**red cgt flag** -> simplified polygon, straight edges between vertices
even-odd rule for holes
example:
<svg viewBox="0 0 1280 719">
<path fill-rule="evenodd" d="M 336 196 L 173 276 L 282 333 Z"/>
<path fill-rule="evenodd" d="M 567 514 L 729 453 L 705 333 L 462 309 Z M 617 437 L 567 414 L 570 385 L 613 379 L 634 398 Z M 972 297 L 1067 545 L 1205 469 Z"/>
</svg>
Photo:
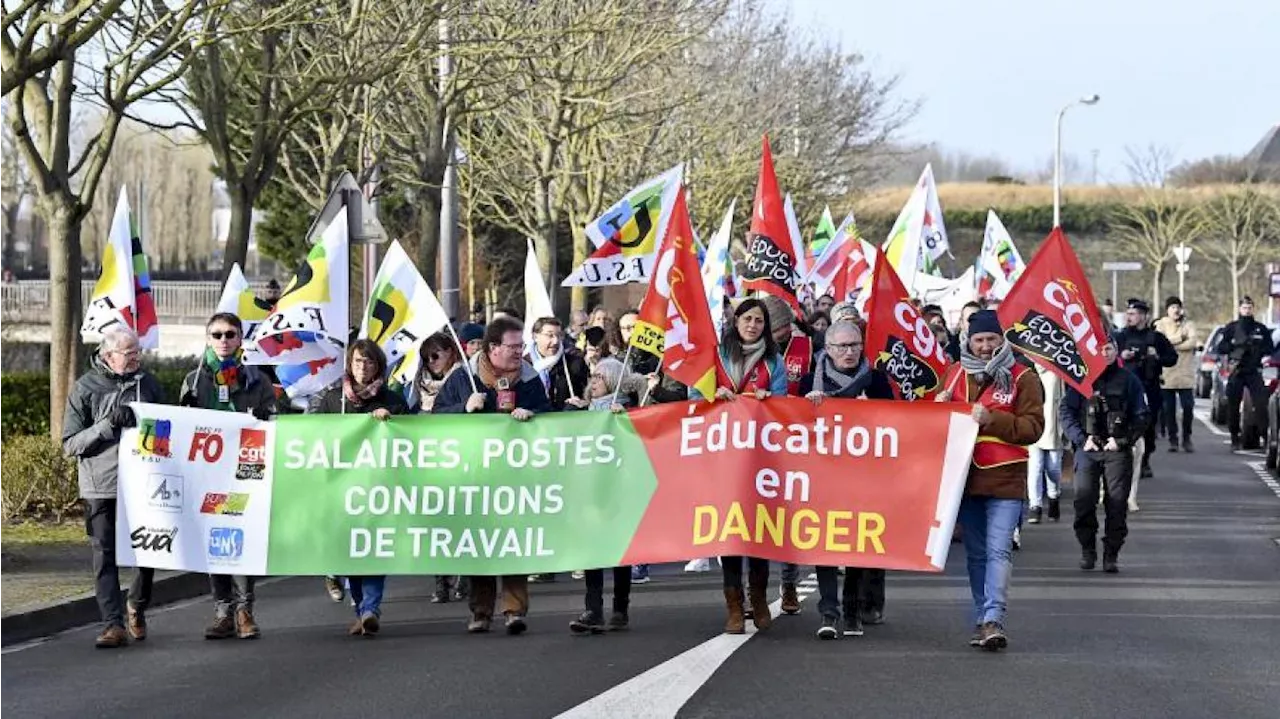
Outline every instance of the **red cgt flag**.
<svg viewBox="0 0 1280 719">
<path fill-rule="evenodd" d="M 767 135 L 763 138 L 761 163 L 752 214 L 742 285 L 745 290 L 756 290 L 779 297 L 790 305 L 797 316 L 803 316 L 803 311 L 797 297 L 799 279 L 796 272 L 797 262 L 776 177 Z"/>
<path fill-rule="evenodd" d="M 658 252 L 651 283 L 638 312 L 636 327 L 632 334 L 631 345 L 662 358 L 662 367 L 667 375 L 686 385 L 694 387 L 709 401 L 713 401 L 721 373 L 717 338 L 703 288 L 701 272 L 684 192 L 679 192 L 668 227 Z"/>
<path fill-rule="evenodd" d="M 1087 277 L 1062 230 L 1055 227 L 997 310 L 1007 340 L 1028 357 L 1060 375 L 1069 384 L 1087 396 L 1092 394 L 1092 384 L 1108 366 L 1102 352 L 1107 338 Z"/>
<path fill-rule="evenodd" d="M 865 352 L 873 366 L 887 375 L 897 398 L 915 401 L 931 396 L 940 389 L 947 362 L 945 347 L 936 337 L 915 306 L 892 265 L 886 261 L 876 261 L 868 307 L 868 325 L 865 340 Z"/>
</svg>

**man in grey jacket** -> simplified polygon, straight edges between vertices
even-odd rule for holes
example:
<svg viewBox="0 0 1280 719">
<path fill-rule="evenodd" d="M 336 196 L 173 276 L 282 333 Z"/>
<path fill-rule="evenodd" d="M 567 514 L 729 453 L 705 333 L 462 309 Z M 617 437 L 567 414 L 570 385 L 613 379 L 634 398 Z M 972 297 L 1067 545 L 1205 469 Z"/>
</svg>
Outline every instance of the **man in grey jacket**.
<svg viewBox="0 0 1280 719">
<path fill-rule="evenodd" d="M 87 373 L 78 380 L 69 396 L 65 410 L 62 447 L 66 454 L 77 458 L 80 496 L 86 501 L 86 529 L 93 551 L 96 597 L 105 627 L 94 642 L 98 648 L 117 648 L 126 645 L 125 610 L 116 561 L 116 538 L 118 447 L 123 429 L 135 426 L 136 418 L 127 404 L 131 402 L 159 402 L 163 400 L 161 387 L 153 376 L 140 368 L 140 349 L 137 334 L 125 327 L 115 327 L 107 331 Z M 128 635 L 139 641 L 146 637 L 145 611 L 150 600 L 154 569 L 140 567 L 129 590 L 127 606 Z"/>
</svg>

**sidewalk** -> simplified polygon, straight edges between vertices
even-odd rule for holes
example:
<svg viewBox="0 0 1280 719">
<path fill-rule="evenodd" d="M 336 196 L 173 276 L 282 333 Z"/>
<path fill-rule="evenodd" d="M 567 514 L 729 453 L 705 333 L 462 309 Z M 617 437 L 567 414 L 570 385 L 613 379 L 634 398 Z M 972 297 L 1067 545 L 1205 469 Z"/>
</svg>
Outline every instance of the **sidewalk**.
<svg viewBox="0 0 1280 719">
<path fill-rule="evenodd" d="M 0 552 L 0 604 L 2 644 L 7 645 L 44 636 L 77 626 L 98 621 L 99 613 L 93 593 L 92 553 L 81 522 L 74 520 L 60 525 L 25 524 L 4 527 L 3 548 Z M 153 606 L 199 595 L 208 592 L 208 583 L 204 575 L 157 570 L 153 596 Z M 134 568 L 120 568 L 121 584 L 127 587 L 134 574 Z"/>
</svg>

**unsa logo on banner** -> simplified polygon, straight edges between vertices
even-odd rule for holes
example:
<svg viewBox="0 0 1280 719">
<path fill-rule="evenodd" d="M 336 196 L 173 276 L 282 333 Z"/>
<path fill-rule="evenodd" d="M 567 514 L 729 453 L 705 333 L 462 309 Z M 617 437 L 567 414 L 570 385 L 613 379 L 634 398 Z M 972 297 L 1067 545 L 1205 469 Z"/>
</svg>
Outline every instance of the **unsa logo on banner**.
<svg viewBox="0 0 1280 719">
<path fill-rule="evenodd" d="M 208 555 L 211 561 L 220 562 L 234 562 L 242 557 L 244 545 L 244 529 L 232 527 L 212 527 L 209 534 Z"/>
</svg>

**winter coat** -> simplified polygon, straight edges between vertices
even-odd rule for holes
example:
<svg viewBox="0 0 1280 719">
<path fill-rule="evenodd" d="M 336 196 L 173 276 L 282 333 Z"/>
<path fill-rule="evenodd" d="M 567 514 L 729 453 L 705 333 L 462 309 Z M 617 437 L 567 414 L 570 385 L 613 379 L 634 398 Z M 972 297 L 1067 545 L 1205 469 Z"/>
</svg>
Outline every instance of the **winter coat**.
<svg viewBox="0 0 1280 719">
<path fill-rule="evenodd" d="M 243 375 L 243 380 L 230 390 L 229 397 L 237 412 L 250 412 L 257 409 L 275 413 L 277 405 L 275 390 L 267 375 L 255 366 L 243 365 L 238 369 Z M 186 375 L 179 393 L 179 406 L 207 409 L 216 409 L 218 396 L 217 386 L 212 369 L 202 361 L 199 367 Z"/>
<path fill-rule="evenodd" d="M 1198 362 L 1196 357 L 1198 340 L 1198 334 L 1194 323 L 1184 318 L 1180 323 L 1166 316 L 1158 320 L 1155 324 L 1156 331 L 1165 336 L 1177 353 L 1177 363 L 1163 372 L 1163 389 L 1186 390 L 1195 388 Z"/>
<path fill-rule="evenodd" d="M 788 384 L 784 357 L 780 351 L 771 358 L 762 358 L 759 362 L 766 362 L 769 373 L 770 386 L 769 390 L 770 396 L 788 396 Z M 699 400 L 704 399 L 700 391 L 691 386 L 688 390 L 688 397 L 692 400 Z M 722 345 L 719 350 L 721 362 L 727 365 L 727 348 Z M 754 366 L 744 369 L 744 380 L 754 370 Z"/>
<path fill-rule="evenodd" d="M 1134 442 L 1142 436 L 1150 418 L 1150 413 L 1146 400 L 1145 387 L 1135 374 L 1116 363 L 1111 365 L 1094 381 L 1093 388 L 1095 393 L 1111 397 L 1124 396 L 1127 436 L 1127 447 L 1132 447 Z M 1086 427 L 1087 404 L 1090 400 L 1074 388 L 1069 388 L 1065 394 L 1059 410 L 1059 418 L 1065 435 L 1078 452 L 1088 438 Z"/>
<path fill-rule="evenodd" d="M 1140 329 L 1128 327 L 1115 331 L 1113 338 L 1119 351 L 1133 348 L 1139 355 L 1129 360 L 1120 360 L 1121 364 L 1137 376 L 1149 393 L 1159 391 L 1163 372 L 1175 366 L 1178 360 L 1178 355 L 1167 337 L 1153 328 Z M 1154 357 L 1147 352 L 1147 348 L 1154 348 Z"/>
<path fill-rule="evenodd" d="M 1262 359 L 1276 352 L 1269 328 L 1251 317 L 1241 317 L 1225 325 L 1220 335 L 1217 351 L 1227 362 L 1233 375 L 1244 375 L 1255 374 L 1260 371 Z"/>
<path fill-rule="evenodd" d="M 835 379 L 830 376 L 829 371 L 824 371 L 824 379 L 821 387 L 815 387 L 816 369 L 826 358 L 825 352 L 819 352 L 814 363 L 815 371 L 804 375 L 799 382 L 799 396 L 804 397 L 816 389 L 833 398 L 894 399 L 893 390 L 886 375 L 882 371 L 872 369 L 860 379 L 850 384 L 841 391 Z M 867 360 L 863 358 L 859 365 L 866 364 Z"/>
<path fill-rule="evenodd" d="M 497 413 L 497 389 L 484 384 L 478 371 L 479 353 L 467 361 L 472 373 L 456 370 L 446 380 L 435 402 L 432 414 L 466 413 L 466 403 L 473 391 L 470 378 L 474 373 L 477 389 L 487 395 L 482 413 Z M 542 381 L 536 370 L 528 362 L 522 362 L 521 375 L 513 387 L 516 407 L 530 410 L 536 414 L 553 411 Z"/>
<path fill-rule="evenodd" d="M 311 398 L 306 411 L 307 414 L 369 414 L 378 409 L 386 409 L 391 415 L 402 415 L 412 413 L 400 391 L 389 388 L 384 384 L 374 396 L 360 403 L 356 403 L 346 400 L 343 391 L 343 382 L 339 381 Z"/>
<path fill-rule="evenodd" d="M 991 411 L 991 420 L 978 430 L 980 435 L 994 438 L 1007 444 L 1029 447 L 1039 440 L 1045 428 L 1043 390 L 1035 370 L 1021 372 L 1015 384 L 1015 400 L 1013 412 Z M 971 464 L 964 495 L 1007 499 L 1025 499 L 1027 484 L 1027 462 L 1019 461 L 992 467 L 981 468 Z M 968 404 L 977 403 L 981 387 L 974 376 L 960 370 L 964 376 L 964 401 Z"/>
<path fill-rule="evenodd" d="M 1035 443 L 1034 447 L 1042 450 L 1057 451 L 1064 449 L 1063 436 L 1059 425 L 1058 412 L 1064 393 L 1064 384 L 1060 377 L 1054 372 L 1037 365 L 1036 369 L 1044 392 L 1044 430 L 1039 440 Z"/>
<path fill-rule="evenodd" d="M 78 480 L 80 496 L 85 499 L 115 499 L 117 495 L 118 450 L 122 430 L 112 423 L 111 417 L 117 407 L 132 402 L 163 402 L 162 389 L 155 377 L 143 369 L 129 375 L 119 375 L 112 372 L 95 352 L 90 361 L 90 370 L 76 382 L 67 399 L 61 443 L 64 453 L 78 459 Z"/>
<path fill-rule="evenodd" d="M 546 369 L 547 380 L 542 384 L 554 411 L 564 411 L 567 401 L 573 397 L 584 398 L 590 375 L 584 356 L 575 348 L 565 346 L 562 358 Z M 540 382 L 542 375 L 538 375 Z"/>
</svg>

